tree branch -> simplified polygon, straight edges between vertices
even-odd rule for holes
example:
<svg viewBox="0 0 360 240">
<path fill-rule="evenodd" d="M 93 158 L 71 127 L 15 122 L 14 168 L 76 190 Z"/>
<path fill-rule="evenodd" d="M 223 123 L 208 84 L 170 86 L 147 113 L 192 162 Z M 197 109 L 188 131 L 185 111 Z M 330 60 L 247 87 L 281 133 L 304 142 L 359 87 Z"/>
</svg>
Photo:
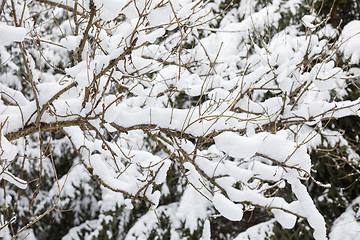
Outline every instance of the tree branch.
<svg viewBox="0 0 360 240">
<path fill-rule="evenodd" d="M 74 13 L 75 14 L 80 15 L 84 14 L 80 12 L 75 10 L 74 8 L 67 6 L 69 5 L 64 5 L 60 3 L 53 2 L 48 0 L 35 0 L 38 2 L 45 3 L 55 7 L 59 7 L 67 10 Z M 5 3 L 5 0 L 4 1 Z"/>
</svg>

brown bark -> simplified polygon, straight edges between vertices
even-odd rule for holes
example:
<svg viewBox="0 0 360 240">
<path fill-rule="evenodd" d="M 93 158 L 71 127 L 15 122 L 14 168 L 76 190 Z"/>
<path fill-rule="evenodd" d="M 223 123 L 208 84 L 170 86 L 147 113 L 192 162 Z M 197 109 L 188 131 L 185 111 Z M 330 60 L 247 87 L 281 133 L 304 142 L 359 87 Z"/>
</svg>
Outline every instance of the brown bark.
<svg viewBox="0 0 360 240">
<path fill-rule="evenodd" d="M 335 0 L 332 8 L 331 11 L 331 23 L 334 28 L 336 28 L 340 22 L 340 19 L 338 13 L 338 5 Z"/>
</svg>

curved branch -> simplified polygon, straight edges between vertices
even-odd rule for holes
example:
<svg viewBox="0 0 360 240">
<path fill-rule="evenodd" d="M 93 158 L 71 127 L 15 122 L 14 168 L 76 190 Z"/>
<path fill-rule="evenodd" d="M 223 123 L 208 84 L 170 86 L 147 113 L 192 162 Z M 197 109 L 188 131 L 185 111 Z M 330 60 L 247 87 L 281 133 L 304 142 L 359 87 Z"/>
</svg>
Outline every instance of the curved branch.
<svg viewBox="0 0 360 240">
<path fill-rule="evenodd" d="M 44 113 L 48 108 L 53 101 L 54 101 L 64 93 L 74 87 L 77 86 L 77 82 L 73 82 L 67 86 L 54 95 L 53 97 L 48 100 L 46 104 L 43 105 L 36 119 L 35 125 L 38 125 L 40 122 L 41 118 Z"/>
</svg>

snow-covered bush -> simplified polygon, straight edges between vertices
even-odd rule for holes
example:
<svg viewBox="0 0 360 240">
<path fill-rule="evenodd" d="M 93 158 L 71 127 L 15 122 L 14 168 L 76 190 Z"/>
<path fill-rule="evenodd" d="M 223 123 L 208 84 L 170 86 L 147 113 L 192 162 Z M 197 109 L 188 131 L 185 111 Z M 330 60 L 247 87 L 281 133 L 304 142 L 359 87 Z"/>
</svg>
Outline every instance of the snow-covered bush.
<svg viewBox="0 0 360 240">
<path fill-rule="evenodd" d="M 325 189 L 331 187 L 313 178 L 310 151 L 320 145 L 331 148 L 337 144 L 347 147 L 348 141 L 330 124 L 333 119 L 359 115 L 359 99 L 346 100 L 348 84 L 359 78 L 359 68 L 336 66 L 339 52 L 344 62 L 358 65 L 360 58 L 358 43 L 360 28 L 358 21 L 349 22 L 341 33 L 310 10 L 301 19 L 303 23 L 293 23 L 276 32 L 284 14 L 296 13 L 301 1 L 275 1 L 266 5 L 255 5 L 250 1 L 241 1 L 237 8 L 222 8 L 222 1 L 182 0 L 139 0 L 127 1 L 105 0 L 52 1 L 48 0 L 28 1 L 2 1 L 0 29 L 0 95 L 0 178 L 4 184 L 1 188 L 0 236 L 6 239 L 29 236 L 48 240 L 51 233 L 62 239 L 84 239 L 100 238 L 144 239 L 165 236 L 169 239 L 186 239 L 190 235 L 210 239 L 210 222 L 222 216 L 232 221 L 241 221 L 244 214 L 258 208 L 266 210 L 283 228 L 292 229 L 299 218 L 309 223 L 315 239 L 328 239 L 325 220 L 316 207 L 304 182 L 309 180 Z M 357 166 L 358 154 L 348 147 L 347 159 Z M 39 224 L 47 218 L 57 223 L 44 225 Z M 290 197 L 281 194 L 283 189 L 291 190 Z"/>
</svg>

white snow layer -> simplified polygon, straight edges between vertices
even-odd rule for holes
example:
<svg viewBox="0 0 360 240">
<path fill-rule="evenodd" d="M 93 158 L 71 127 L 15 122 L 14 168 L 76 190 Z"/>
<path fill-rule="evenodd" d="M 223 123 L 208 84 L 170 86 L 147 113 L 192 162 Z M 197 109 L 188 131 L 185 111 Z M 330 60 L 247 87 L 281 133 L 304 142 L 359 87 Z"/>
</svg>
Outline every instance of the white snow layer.
<svg viewBox="0 0 360 240">
<path fill-rule="evenodd" d="M 19 42 L 23 41 L 27 31 L 25 28 L 19 27 L 9 26 L 6 24 L 2 22 L 0 22 L 0 45 L 8 45 L 12 43 L 13 42 Z"/>
<path fill-rule="evenodd" d="M 216 193 L 213 199 L 213 203 L 215 207 L 220 213 L 222 215 L 226 218 L 233 221 L 239 221 L 242 219 L 243 215 L 243 211 L 241 205 L 236 204 L 231 201 L 223 195 L 219 193 Z"/>
<path fill-rule="evenodd" d="M 272 230 L 275 222 L 276 221 L 272 219 L 272 220 L 258 224 L 249 228 L 245 231 L 239 234 L 234 240 L 263 240 L 267 237 L 269 237 L 273 235 L 273 234 Z"/>
<path fill-rule="evenodd" d="M 352 64 L 356 64 L 360 62 L 360 20 L 356 20 L 349 22 L 344 28 L 341 34 L 342 39 L 343 43 L 340 48 L 343 52 L 345 57 L 350 59 Z"/>
<path fill-rule="evenodd" d="M 332 240 L 351 240 L 360 239 L 360 197 L 357 197 L 352 203 L 345 211 L 345 212 L 338 217 L 335 221 L 332 227 L 329 235 L 329 239 Z"/>
</svg>

